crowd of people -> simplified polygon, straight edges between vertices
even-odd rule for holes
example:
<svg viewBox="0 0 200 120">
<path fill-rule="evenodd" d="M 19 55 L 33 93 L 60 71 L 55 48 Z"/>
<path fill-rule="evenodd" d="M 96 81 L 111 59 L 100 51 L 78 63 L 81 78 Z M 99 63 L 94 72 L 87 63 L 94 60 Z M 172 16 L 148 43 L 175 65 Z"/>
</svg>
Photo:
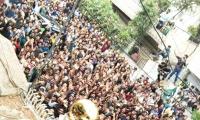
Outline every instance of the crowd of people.
<svg viewBox="0 0 200 120">
<path fill-rule="evenodd" d="M 53 109 L 56 117 L 60 115 L 65 114 L 69 111 L 70 106 L 77 100 L 85 98 L 94 102 L 99 107 L 100 120 L 143 120 L 147 119 L 154 120 L 171 116 L 165 113 L 166 109 L 170 107 L 164 101 L 162 97 L 162 90 L 159 86 L 159 82 L 150 83 L 148 77 L 142 76 L 133 82 L 130 78 L 131 69 L 128 63 L 120 53 L 112 48 L 111 41 L 107 39 L 106 35 L 98 29 L 98 24 L 89 22 L 86 17 L 81 14 L 77 9 L 74 14 L 74 15 L 67 26 L 65 24 L 67 17 L 72 9 L 74 4 L 74 0 L 66 0 L 58 1 L 51 0 L 41 1 L 23 0 L 9 4 L 2 4 L 0 10 L 0 33 L 10 40 L 12 44 L 28 78 L 32 77 L 32 74 L 35 68 L 47 64 L 41 71 L 38 80 L 34 83 L 34 87 L 41 96 L 45 98 L 44 103 L 46 103 L 49 109 Z M 181 111 L 184 111 L 179 104 L 175 104 L 170 108 L 173 112 L 172 117 L 182 116 L 177 120 L 184 120 L 184 116 Z M 55 21 L 61 26 L 57 27 L 54 23 L 46 24 L 46 18 Z M 65 27 L 62 33 L 54 28 Z M 51 47 L 56 44 L 57 44 L 52 51 Z M 47 63 L 48 57 L 51 60 Z M 197 104 L 190 100 L 192 104 Z M 196 106 L 197 109 L 200 106 Z"/>
</svg>

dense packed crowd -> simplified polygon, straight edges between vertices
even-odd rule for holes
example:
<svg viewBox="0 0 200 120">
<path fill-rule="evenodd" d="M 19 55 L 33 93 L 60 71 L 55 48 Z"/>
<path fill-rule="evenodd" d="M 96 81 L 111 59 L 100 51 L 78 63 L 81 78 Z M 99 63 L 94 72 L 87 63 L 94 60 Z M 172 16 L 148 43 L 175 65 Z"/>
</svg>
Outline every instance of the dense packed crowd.
<svg viewBox="0 0 200 120">
<path fill-rule="evenodd" d="M 55 20 L 61 27 L 65 26 L 65 22 L 74 4 L 74 0 L 66 0 L 58 1 L 50 0 L 42 1 L 23 0 L 23 1 L 14 3 L 10 5 L 2 4 L 0 10 L 0 33 L 11 41 L 20 60 L 24 67 L 24 71 L 28 78 L 32 75 L 33 69 L 37 66 L 42 66 L 46 61 L 52 46 L 59 40 L 60 41 L 53 51 L 51 59 L 47 66 L 41 71 L 41 75 L 35 84 L 35 88 L 45 99 L 44 103 L 47 103 L 49 109 L 53 109 L 56 117 L 57 117 L 68 112 L 71 105 L 77 100 L 84 98 L 92 100 L 98 107 L 101 120 L 112 120 L 116 119 L 127 120 L 132 120 L 137 119 L 142 120 L 149 119 L 153 120 L 160 119 L 168 106 L 163 102 L 162 95 L 162 91 L 159 86 L 159 82 L 151 83 L 149 82 L 148 77 L 142 76 L 134 82 L 130 80 L 130 76 L 131 70 L 129 65 L 125 58 L 119 54 L 119 52 L 111 48 L 111 42 L 106 38 L 105 34 L 101 32 L 96 23 L 91 23 L 77 10 L 68 25 L 60 36 L 53 23 L 47 24 L 44 18 Z M 171 106 L 175 117 L 182 115 L 180 118 L 185 117 L 180 111 L 182 111 L 181 106 L 176 104 Z"/>
</svg>

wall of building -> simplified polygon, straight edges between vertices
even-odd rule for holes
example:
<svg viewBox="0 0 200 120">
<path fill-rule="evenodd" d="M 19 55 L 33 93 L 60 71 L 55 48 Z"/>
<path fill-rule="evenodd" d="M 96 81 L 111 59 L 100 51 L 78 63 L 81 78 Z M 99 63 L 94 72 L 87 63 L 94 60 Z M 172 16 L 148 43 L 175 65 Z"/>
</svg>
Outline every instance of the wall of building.
<svg viewBox="0 0 200 120">
<path fill-rule="evenodd" d="M 199 90 L 200 90 L 200 80 L 197 76 L 192 73 L 190 73 L 187 77 L 187 79 L 191 84 L 192 85 Z"/>
<path fill-rule="evenodd" d="M 1 93 L 0 95 L 5 95 L 16 94 L 17 90 L 15 89 L 19 88 L 22 89 L 26 91 L 28 88 L 28 83 L 26 79 L 25 75 L 23 71 L 23 68 L 18 59 L 16 55 L 13 47 L 10 41 L 1 35 L 0 36 L 0 78 L 1 82 L 0 87 Z"/>
<path fill-rule="evenodd" d="M 166 46 L 171 45 L 172 47 L 170 58 L 172 63 L 176 63 L 177 62 L 176 58 L 175 53 L 181 57 L 187 54 L 189 55 L 193 53 L 193 52 L 197 46 L 198 45 L 190 40 L 189 39 L 191 35 L 188 31 L 188 29 L 189 27 L 194 25 L 195 26 L 200 24 L 200 7 L 195 6 L 194 5 L 193 10 L 184 10 L 181 12 L 172 7 L 171 8 L 172 15 L 174 13 L 175 18 L 171 20 L 175 23 L 175 27 L 171 30 L 169 32 L 167 35 L 162 34 L 159 30 L 157 30 L 159 33 Z M 158 46 L 160 49 L 164 49 L 164 46 L 162 42 L 157 34 L 153 28 L 149 30 L 148 33 L 158 44 Z M 156 22 L 155 25 L 157 24 Z M 180 14 L 177 14 L 178 13 Z"/>
<path fill-rule="evenodd" d="M 187 66 L 191 73 L 195 75 L 199 80 L 200 82 L 200 47 L 198 46 L 197 48 L 193 53 L 188 61 L 188 66 Z"/>
</svg>

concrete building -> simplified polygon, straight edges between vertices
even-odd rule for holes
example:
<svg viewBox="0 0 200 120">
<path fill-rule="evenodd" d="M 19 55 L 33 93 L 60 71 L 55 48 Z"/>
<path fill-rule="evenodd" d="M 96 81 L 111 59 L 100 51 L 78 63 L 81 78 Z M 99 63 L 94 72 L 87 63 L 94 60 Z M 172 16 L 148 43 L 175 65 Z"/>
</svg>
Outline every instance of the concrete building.
<svg viewBox="0 0 200 120">
<path fill-rule="evenodd" d="M 19 89 L 26 91 L 28 90 L 29 85 L 26 79 L 25 75 L 23 71 L 23 67 L 20 63 L 18 59 L 14 50 L 14 48 L 9 40 L 4 37 L 5 36 L 0 35 L 0 52 L 1 50 L 0 59 L 0 78 L 1 82 L 0 87 L 0 92 L 1 90 L 0 96 L 3 95 L 10 95 L 19 94 L 16 92 L 19 92 Z"/>
<path fill-rule="evenodd" d="M 197 83 L 200 85 L 198 82 L 200 78 L 200 64 L 198 68 L 198 62 L 200 59 L 200 49 L 197 44 L 190 40 L 188 39 L 191 37 L 191 33 L 188 32 L 188 28 L 191 26 L 196 26 L 200 24 L 200 7 L 198 6 L 193 6 L 192 9 L 180 11 L 175 7 L 172 6 L 168 9 L 172 10 L 170 12 L 171 19 L 175 24 L 174 28 L 170 30 L 167 34 L 164 35 L 160 30 L 157 30 L 159 33 L 165 45 L 170 45 L 172 46 L 171 50 L 170 59 L 172 65 L 175 65 L 177 61 L 176 56 L 177 55 L 181 57 L 185 55 L 186 54 L 190 56 L 188 60 L 189 65 L 188 63 L 187 69 L 183 70 L 186 71 L 190 70 L 190 74 L 187 73 L 189 72 L 182 72 L 182 74 L 189 74 L 188 78 L 193 84 Z M 147 73 L 152 77 L 150 78 L 156 79 L 157 77 L 157 68 L 159 61 L 154 61 L 151 56 L 150 54 L 153 52 L 164 49 L 164 46 L 158 35 L 155 30 L 152 27 L 148 32 L 148 37 L 147 35 L 146 39 L 142 40 L 143 45 L 141 48 L 140 59 L 137 64 Z M 122 19 L 126 23 L 129 21 L 134 19 L 138 12 L 142 10 L 139 0 L 112 0 L 113 5 L 115 10 L 118 12 Z M 157 21 L 154 25 L 155 26 L 157 25 Z M 186 75 L 181 75 L 184 76 Z"/>
<path fill-rule="evenodd" d="M 139 0 L 112 0 L 113 7 L 114 9 L 119 15 L 122 19 L 124 23 L 125 21 L 126 25 L 129 21 L 134 19 L 138 12 L 142 10 L 142 8 L 141 8 Z"/>
<path fill-rule="evenodd" d="M 200 90 L 200 47 L 198 46 L 196 50 L 191 57 L 191 60 L 187 62 L 190 64 L 188 64 L 188 68 L 189 72 L 188 73 L 187 78 L 192 84 L 193 85 L 198 89 Z"/>
<path fill-rule="evenodd" d="M 181 12 L 177 11 L 176 8 L 171 7 L 172 13 L 173 11 L 176 16 L 173 20 L 174 24 L 175 22 L 175 26 L 172 30 L 171 29 L 167 35 L 165 35 L 159 30 L 157 30 L 159 33 L 165 45 L 171 45 L 172 47 L 171 53 L 170 56 L 170 60 L 173 66 L 174 65 L 177 63 L 176 55 L 181 57 L 185 55 L 185 54 L 189 55 L 188 62 L 187 60 L 188 65 L 186 69 L 185 71 L 187 71 L 187 68 L 189 69 L 190 73 L 188 77 L 193 84 L 199 87 L 200 87 L 200 81 L 198 80 L 200 77 L 200 70 L 197 66 L 198 64 L 197 60 L 198 62 L 200 59 L 200 57 L 198 57 L 200 54 L 199 49 L 199 45 L 196 43 L 190 40 L 191 35 L 192 34 L 188 32 L 188 28 L 191 26 L 198 26 L 200 23 L 200 6 L 193 6 L 193 9 L 191 10 L 185 10 Z M 148 31 L 149 36 L 151 36 L 152 40 L 157 43 L 157 48 L 162 50 L 163 48 L 164 50 L 164 46 L 161 40 L 158 35 L 153 28 Z M 148 73 L 155 77 L 154 72 L 156 73 L 156 69 L 153 73 L 153 71 L 148 70 L 157 64 L 154 61 L 150 60 L 149 59 L 144 68 Z M 184 76 L 186 75 L 181 74 Z M 187 72 L 184 73 L 187 74 Z M 198 85 L 196 84 L 197 82 L 198 84 Z M 156 22 L 155 25 L 157 24 Z"/>
</svg>

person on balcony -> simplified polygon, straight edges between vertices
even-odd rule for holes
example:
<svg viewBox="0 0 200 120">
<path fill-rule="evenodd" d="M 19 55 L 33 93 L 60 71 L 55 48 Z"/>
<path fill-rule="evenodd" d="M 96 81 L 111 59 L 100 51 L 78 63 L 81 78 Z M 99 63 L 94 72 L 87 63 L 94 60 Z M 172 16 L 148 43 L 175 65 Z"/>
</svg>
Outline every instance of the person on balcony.
<svg viewBox="0 0 200 120">
<path fill-rule="evenodd" d="M 166 10 L 166 11 L 161 13 L 160 16 L 158 24 L 157 23 L 156 28 L 160 30 L 161 29 L 162 29 L 165 24 L 170 20 L 170 14 L 171 10 L 170 9 Z"/>
<path fill-rule="evenodd" d="M 139 54 L 140 50 L 138 46 L 134 46 L 130 54 L 131 54 L 131 57 L 134 62 L 138 62 L 140 55 Z"/>
<path fill-rule="evenodd" d="M 163 59 L 168 58 L 171 50 L 171 46 L 169 44 L 168 47 L 165 49 L 159 52 L 158 55 L 161 55 Z"/>
</svg>

